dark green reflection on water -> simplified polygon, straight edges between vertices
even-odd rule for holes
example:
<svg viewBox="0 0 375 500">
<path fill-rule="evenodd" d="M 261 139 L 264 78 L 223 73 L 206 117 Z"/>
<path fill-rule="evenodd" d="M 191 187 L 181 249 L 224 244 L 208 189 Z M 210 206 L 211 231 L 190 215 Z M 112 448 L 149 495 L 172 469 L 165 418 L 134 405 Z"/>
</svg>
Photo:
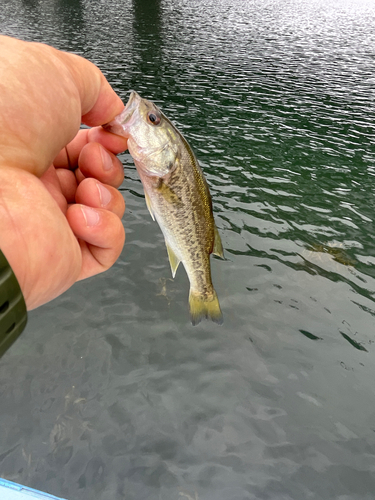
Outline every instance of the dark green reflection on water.
<svg viewBox="0 0 375 500">
<path fill-rule="evenodd" d="M 162 84 L 163 73 L 162 50 L 164 43 L 162 21 L 161 0 L 132 0 L 134 41 L 133 50 L 133 59 L 136 64 L 136 71 L 134 71 L 129 81 L 130 89 L 137 89 L 144 88 L 145 81 L 151 82 L 152 88 L 158 89 Z M 151 96 L 144 96 L 150 98 Z"/>
<path fill-rule="evenodd" d="M 84 15 L 84 9 L 83 0 L 57 0 L 55 4 L 55 14 L 57 19 L 65 33 L 74 46 L 78 34 L 84 32 L 84 26 L 85 22 Z M 79 48 L 83 51 L 83 46 Z"/>
<path fill-rule="evenodd" d="M 158 41 L 160 42 L 162 36 L 161 29 L 162 16 L 161 7 L 161 0 L 132 0 L 132 5 L 134 16 L 133 26 L 139 37 L 144 42 L 151 36 L 152 42 Z M 151 55 L 153 54 L 152 48 L 157 49 L 160 44 L 148 43 L 149 50 Z M 159 38 L 153 38 L 154 35 Z"/>
<path fill-rule="evenodd" d="M 36 8 L 40 4 L 40 0 L 22 0 L 22 4 L 27 8 L 28 7 L 32 8 Z"/>
</svg>

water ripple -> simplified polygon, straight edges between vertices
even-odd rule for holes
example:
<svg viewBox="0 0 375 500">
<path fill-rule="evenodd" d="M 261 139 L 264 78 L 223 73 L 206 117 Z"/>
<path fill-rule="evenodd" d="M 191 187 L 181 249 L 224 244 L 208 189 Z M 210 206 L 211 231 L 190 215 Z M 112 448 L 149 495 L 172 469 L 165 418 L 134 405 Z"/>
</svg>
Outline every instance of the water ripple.
<svg viewBox="0 0 375 500">
<path fill-rule="evenodd" d="M 187 279 L 181 269 L 172 281 L 162 234 L 147 212 L 141 184 L 129 154 L 120 155 L 127 176 L 121 190 L 128 204 L 124 222 L 128 239 L 122 256 L 111 272 L 78 286 L 30 318 L 29 333 L 2 365 L 2 401 L 0 444 L 1 474 L 64 497 L 82 499 L 163 498 L 230 499 L 289 499 L 313 498 L 371 500 L 374 490 L 373 411 L 368 402 L 374 398 L 375 234 L 375 205 L 374 2 L 370 0 L 250 0 L 133 0 L 96 2 L 89 0 L 7 0 L 0 11 L 0 31 L 85 55 L 99 66 L 125 102 L 130 88 L 155 101 L 183 132 L 200 160 L 211 189 L 215 217 L 223 240 L 226 260 L 212 259 L 213 276 L 226 320 L 221 330 L 205 322 L 195 331 L 189 324 L 187 309 Z"/>
</svg>

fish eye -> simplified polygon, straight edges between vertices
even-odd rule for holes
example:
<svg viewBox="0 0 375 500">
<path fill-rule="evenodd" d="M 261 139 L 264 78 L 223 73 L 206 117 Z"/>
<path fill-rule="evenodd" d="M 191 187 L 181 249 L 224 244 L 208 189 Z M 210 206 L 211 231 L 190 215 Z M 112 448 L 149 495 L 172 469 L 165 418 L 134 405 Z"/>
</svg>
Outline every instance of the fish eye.
<svg viewBox="0 0 375 500">
<path fill-rule="evenodd" d="M 160 122 L 160 118 L 159 116 L 152 112 L 151 112 L 149 113 L 148 114 L 148 120 L 154 125 L 158 125 Z"/>
</svg>

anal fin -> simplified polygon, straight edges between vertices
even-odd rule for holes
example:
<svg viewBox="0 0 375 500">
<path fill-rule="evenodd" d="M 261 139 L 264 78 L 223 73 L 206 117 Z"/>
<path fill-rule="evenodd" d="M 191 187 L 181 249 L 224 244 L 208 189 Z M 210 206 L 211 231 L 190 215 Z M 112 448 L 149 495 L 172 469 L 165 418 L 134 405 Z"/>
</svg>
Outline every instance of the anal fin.
<svg viewBox="0 0 375 500">
<path fill-rule="evenodd" d="M 174 252 L 171 248 L 167 242 L 165 242 L 166 244 L 168 255 L 172 273 L 173 278 L 174 278 L 178 267 L 180 263 L 180 261 L 178 257 L 176 256 Z"/>
</svg>

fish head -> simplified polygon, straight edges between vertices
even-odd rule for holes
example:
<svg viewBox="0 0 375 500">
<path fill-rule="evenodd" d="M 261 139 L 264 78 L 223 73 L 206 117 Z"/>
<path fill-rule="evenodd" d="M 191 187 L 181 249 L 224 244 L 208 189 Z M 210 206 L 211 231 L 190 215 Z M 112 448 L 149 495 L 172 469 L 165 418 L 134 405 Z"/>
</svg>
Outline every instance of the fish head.
<svg viewBox="0 0 375 500">
<path fill-rule="evenodd" d="M 123 111 L 111 122 L 102 126 L 105 130 L 128 138 L 128 149 L 136 164 L 137 168 L 139 168 L 147 174 L 153 176 L 163 177 L 169 174 L 176 168 L 179 158 L 179 151 L 182 140 L 180 135 L 176 129 L 156 105 L 152 102 L 139 96 L 136 92 L 132 91 L 129 99 Z"/>
</svg>

